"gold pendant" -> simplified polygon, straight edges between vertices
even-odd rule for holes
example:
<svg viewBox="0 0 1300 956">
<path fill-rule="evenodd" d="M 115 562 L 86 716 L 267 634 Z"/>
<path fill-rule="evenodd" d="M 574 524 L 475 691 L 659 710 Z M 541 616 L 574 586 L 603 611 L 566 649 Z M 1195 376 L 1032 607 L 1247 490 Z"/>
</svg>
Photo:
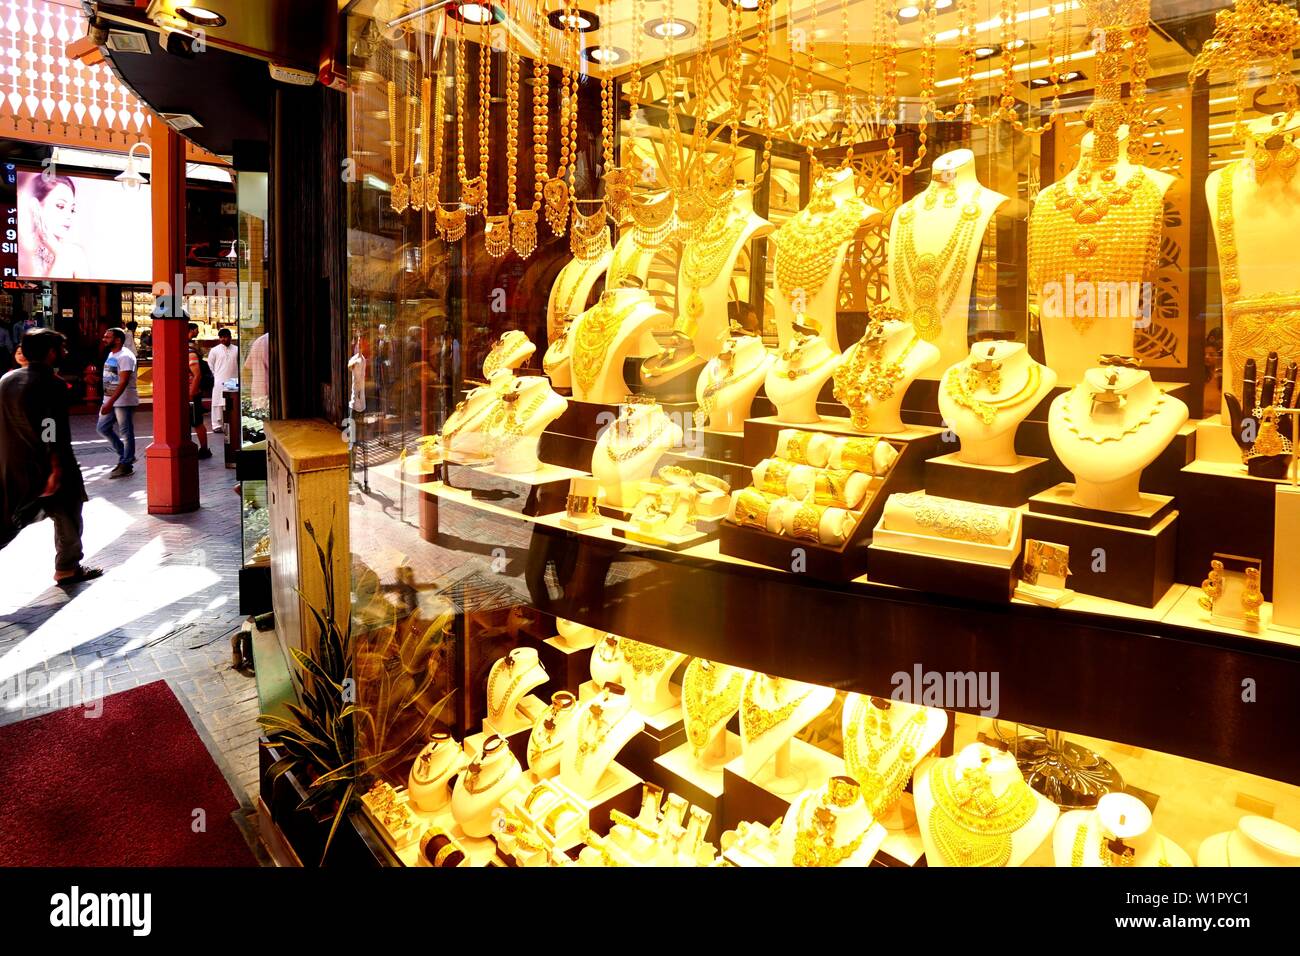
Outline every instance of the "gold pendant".
<svg viewBox="0 0 1300 956">
<path fill-rule="evenodd" d="M 436 209 L 436 223 L 439 231 L 444 239 L 449 242 L 459 241 L 465 236 L 467 225 L 465 208 L 459 206 L 450 210 L 444 210 L 439 205 Z"/>
<path fill-rule="evenodd" d="M 468 215 L 477 215 L 486 202 L 487 196 L 487 183 L 480 177 L 476 177 L 463 185 L 462 190 L 462 203 Z"/>
<path fill-rule="evenodd" d="M 686 311 L 689 318 L 696 321 L 703 315 L 704 309 L 702 298 L 697 287 L 692 287 L 686 303 Z"/>
<path fill-rule="evenodd" d="M 532 210 L 517 210 L 513 215 L 511 222 L 511 242 L 513 250 L 522 258 L 528 258 L 537 247 L 537 213 Z"/>
<path fill-rule="evenodd" d="M 564 178 L 554 177 L 547 180 L 543 188 L 543 197 L 545 204 L 545 213 L 547 221 L 554 234 L 559 235 L 563 233 L 567 227 L 570 207 L 570 197 L 568 183 Z"/>
<path fill-rule="evenodd" d="M 410 208 L 415 211 L 420 211 L 424 208 L 425 190 L 425 176 L 421 175 L 419 176 L 412 176 L 410 182 Z"/>
<path fill-rule="evenodd" d="M 485 248 L 490 255 L 495 258 L 500 258 L 507 254 L 510 248 L 510 221 L 508 216 L 504 215 L 497 216 L 487 216 L 484 237 Z"/>
<path fill-rule="evenodd" d="M 926 305 L 920 305 L 912 312 L 912 324 L 917 335 L 926 341 L 932 342 L 939 338 L 942 331 L 942 326 L 940 318 L 937 312 L 933 307 Z"/>
<path fill-rule="evenodd" d="M 392 188 L 390 201 L 392 209 L 399 214 L 405 211 L 408 207 L 408 199 L 409 195 L 408 188 L 406 184 L 401 177 L 397 177 Z"/>
</svg>

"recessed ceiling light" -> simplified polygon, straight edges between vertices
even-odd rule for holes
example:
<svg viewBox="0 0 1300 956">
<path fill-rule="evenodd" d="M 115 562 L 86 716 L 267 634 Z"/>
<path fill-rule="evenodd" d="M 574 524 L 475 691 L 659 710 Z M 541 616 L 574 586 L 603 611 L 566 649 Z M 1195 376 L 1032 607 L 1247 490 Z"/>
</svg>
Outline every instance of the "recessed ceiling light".
<svg viewBox="0 0 1300 956">
<path fill-rule="evenodd" d="M 227 21 L 223 15 L 199 6 L 181 6 L 176 8 L 176 14 L 191 23 L 204 28 L 213 28 L 225 26 Z"/>
<path fill-rule="evenodd" d="M 1019 49 L 1025 46 L 1027 42 L 1024 38 L 1018 38 L 1011 41 L 1007 46 L 1011 49 Z"/>
<path fill-rule="evenodd" d="M 1061 82 L 1072 82 L 1081 78 L 1082 78 L 1082 73 L 1075 71 L 1069 71 L 1061 76 Z"/>
<path fill-rule="evenodd" d="M 586 47 L 582 52 L 586 60 L 607 66 L 626 61 L 629 57 L 628 51 L 609 45 Z"/>
<path fill-rule="evenodd" d="M 975 48 L 973 52 L 977 59 L 984 59 L 992 56 L 998 52 L 996 47 L 988 46 L 981 46 Z"/>
<path fill-rule="evenodd" d="M 1046 77 L 1036 77 L 1030 80 L 1030 86 L 1039 87 L 1048 85 L 1050 82 Z"/>
<path fill-rule="evenodd" d="M 599 17 L 595 13 L 577 8 L 567 15 L 563 9 L 557 9 L 547 14 L 547 21 L 557 30 L 572 29 L 582 33 L 593 31 L 599 27 L 600 23 Z"/>
<path fill-rule="evenodd" d="M 496 9 L 489 4 L 473 3 L 459 3 L 448 8 L 448 14 L 466 24 L 475 25 L 487 25 L 501 19 Z"/>
<path fill-rule="evenodd" d="M 680 18 L 672 18 L 662 17 L 647 21 L 644 25 L 645 32 L 650 35 L 659 39 L 672 40 L 681 39 L 693 35 L 696 31 L 695 25 Z"/>
<path fill-rule="evenodd" d="M 936 9 L 942 10 L 952 6 L 955 0 L 935 0 L 934 5 Z"/>
<path fill-rule="evenodd" d="M 919 16 L 920 11 L 919 7 L 910 5 L 899 8 L 898 15 L 900 19 L 913 19 Z"/>
<path fill-rule="evenodd" d="M 758 10 L 759 0 L 730 0 L 733 6 L 735 6 L 743 10 L 750 11 Z"/>
</svg>

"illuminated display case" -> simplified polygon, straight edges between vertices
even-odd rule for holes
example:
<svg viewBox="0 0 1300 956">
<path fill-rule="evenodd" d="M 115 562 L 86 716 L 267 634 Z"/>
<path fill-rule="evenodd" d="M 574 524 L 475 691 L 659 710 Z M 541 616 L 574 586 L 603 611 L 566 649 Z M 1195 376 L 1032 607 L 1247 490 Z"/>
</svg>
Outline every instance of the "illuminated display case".
<svg viewBox="0 0 1300 956">
<path fill-rule="evenodd" d="M 355 493 L 349 511 L 358 702 L 370 715 L 355 742 L 366 769 L 358 821 L 385 862 L 413 865 L 1294 865 L 1300 857 L 1300 763 L 1291 745 L 1300 680 L 1300 562 L 1288 539 L 1300 526 L 1293 457 L 1300 308 L 1288 238 L 1298 234 L 1294 7 L 1258 0 L 1222 4 L 1015 0 L 618 2 L 462 4 L 403 20 L 392 4 L 356 3 L 349 16 L 348 359 Z"/>
</svg>

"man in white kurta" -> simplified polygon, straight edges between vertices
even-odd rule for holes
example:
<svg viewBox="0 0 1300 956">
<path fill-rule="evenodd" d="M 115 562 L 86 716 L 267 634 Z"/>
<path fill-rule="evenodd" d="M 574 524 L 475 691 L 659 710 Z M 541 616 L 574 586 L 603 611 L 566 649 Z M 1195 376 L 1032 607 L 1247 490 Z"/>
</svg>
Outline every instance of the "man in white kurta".
<svg viewBox="0 0 1300 956">
<path fill-rule="evenodd" d="M 224 328 L 218 331 L 219 343 L 210 349 L 207 356 L 207 361 L 212 371 L 214 381 L 211 399 L 211 410 L 212 426 L 214 431 L 221 431 L 223 427 L 224 403 L 224 383 L 230 379 L 237 379 L 239 372 L 238 350 L 232 339 L 231 330 Z"/>
</svg>

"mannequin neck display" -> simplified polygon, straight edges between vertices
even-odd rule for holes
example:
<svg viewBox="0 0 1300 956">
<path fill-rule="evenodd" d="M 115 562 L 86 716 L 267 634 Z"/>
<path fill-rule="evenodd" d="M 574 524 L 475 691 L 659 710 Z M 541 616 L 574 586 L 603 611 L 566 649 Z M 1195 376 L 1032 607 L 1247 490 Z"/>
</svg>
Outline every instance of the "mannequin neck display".
<svg viewBox="0 0 1300 956">
<path fill-rule="evenodd" d="M 490 378 L 488 384 L 474 389 L 458 404 L 444 424 L 441 434 L 444 451 L 449 453 L 480 454 L 482 450 L 482 437 L 479 431 L 501 396 L 508 389 L 516 384 L 515 375 L 503 369 Z"/>
<path fill-rule="evenodd" d="M 534 725 L 529 737 L 527 749 L 528 770 L 538 779 L 558 773 L 561 752 L 568 729 L 578 710 L 576 697 L 568 691 L 557 691 L 552 697 L 551 704 Z"/>
<path fill-rule="evenodd" d="M 858 196 L 856 175 L 852 166 L 830 172 L 814 183 L 809 204 L 775 231 L 772 238 L 776 248 L 776 294 L 774 304 L 780 346 L 784 348 L 792 336 L 794 321 L 801 312 L 819 322 L 820 335 L 834 352 L 840 352 L 836 324 L 839 284 L 845 255 L 858 229 L 880 211 L 870 206 Z"/>
<path fill-rule="evenodd" d="M 911 323 L 893 319 L 884 320 L 872 319 L 862 337 L 850 348 L 835 372 L 835 395 L 850 409 L 852 425 L 859 431 L 878 433 L 897 433 L 906 429 L 901 417 L 901 406 L 909 385 L 925 369 L 938 362 L 939 349 L 916 336 Z"/>
<path fill-rule="evenodd" d="M 704 768 L 726 760 L 727 751 L 724 731 L 727 724 L 740 707 L 747 672 L 727 665 L 717 663 L 701 658 L 694 658 L 688 665 L 683 677 L 682 690 L 683 716 L 688 743 L 696 763 Z"/>
<path fill-rule="evenodd" d="M 1150 324 L 1154 313 L 1164 210 L 1164 195 L 1175 180 L 1171 175 L 1133 163 L 1127 154 L 1128 127 L 1119 127 L 1116 157 L 1109 161 L 1098 156 L 1092 131 L 1083 136 L 1078 164 L 1069 173 L 1040 192 L 1030 216 L 1028 260 L 1031 293 L 1037 294 L 1046 364 L 1056 371 L 1062 384 L 1078 384 L 1092 356 L 1103 354 L 1134 355 L 1135 329 Z"/>
<path fill-rule="evenodd" d="M 962 442 L 957 458 L 964 463 L 985 466 L 1014 465 L 1018 460 L 1015 448 L 1015 435 L 1020 424 L 1056 384 L 1056 373 L 1034 361 L 1024 343 L 1008 341 L 975 342 L 966 358 L 946 371 L 941 382 L 938 398 L 943 419 Z"/>
<path fill-rule="evenodd" d="M 1224 317 L 1224 392 L 1241 395 L 1244 364 L 1251 357 L 1261 366 L 1272 350 L 1287 358 L 1300 357 L 1300 284 L 1289 256 L 1280 253 L 1300 239 L 1300 178 L 1295 175 L 1300 159 L 1300 118 L 1280 113 L 1259 118 L 1247 125 L 1242 158 L 1210 174 L 1205 181 L 1205 193 L 1219 256 Z"/>
<path fill-rule="evenodd" d="M 696 375 L 705 362 L 705 358 L 696 352 L 694 341 L 686 332 L 675 330 L 670 333 L 657 352 L 642 363 L 639 372 L 639 378 L 644 387 L 662 401 L 686 400 L 685 392 L 689 392 Z"/>
<path fill-rule="evenodd" d="M 1300 832 L 1279 821 L 1259 816 L 1249 815 L 1241 817 L 1234 830 L 1213 836 L 1204 841 L 1198 851 L 1197 866 L 1204 867 L 1226 866 L 1239 867 L 1300 867 Z"/>
<path fill-rule="evenodd" d="M 727 432 L 743 432 L 743 423 L 749 416 L 752 403 L 774 359 L 759 336 L 742 334 L 728 336 L 717 356 L 709 362 L 697 382 L 696 391 L 697 405 L 696 426 Z"/>
<path fill-rule="evenodd" d="M 782 864 L 800 867 L 830 867 L 842 865 L 866 865 L 878 847 L 878 840 L 868 845 L 866 839 L 875 822 L 869 809 L 863 800 L 857 781 L 850 776 L 836 776 L 820 787 L 806 791 L 793 801 L 781 823 L 777 858 Z"/>
<path fill-rule="evenodd" d="M 594 452 L 591 471 L 605 491 L 607 503 L 615 507 L 623 507 L 628 489 L 638 482 L 650 477 L 661 456 L 669 449 L 679 446 L 683 438 L 681 427 L 674 423 L 658 404 L 639 403 L 622 406 L 620 418 L 602 431 Z"/>
<path fill-rule="evenodd" d="M 1086 370 L 1083 382 L 1054 399 L 1049 417 L 1049 437 L 1060 460 L 1076 479 L 1074 501 L 1081 506 L 1108 511 L 1135 511 L 1143 506 L 1138 489 L 1142 471 L 1164 450 L 1189 417 L 1186 405 L 1158 389 L 1148 372 L 1134 368 L 1110 366 Z"/>
<path fill-rule="evenodd" d="M 584 312 L 592 291 L 597 281 L 609 268 L 613 255 L 613 250 L 594 260 L 571 259 L 560 271 L 553 285 L 548 303 L 547 326 L 548 343 L 554 341 L 561 333 L 566 322 Z"/>
<path fill-rule="evenodd" d="M 556 629 L 559 640 L 565 647 L 575 651 L 591 647 L 597 643 L 605 633 L 600 630 L 574 621 L 556 617 Z"/>
<path fill-rule="evenodd" d="M 794 331 L 788 345 L 778 356 L 767 372 L 765 382 L 766 393 L 777 409 L 777 420 L 782 423 L 799 424 L 813 423 L 821 420 L 815 404 L 823 386 L 836 371 L 843 359 L 824 338 L 818 334 L 816 325 L 807 325 Z"/>
<path fill-rule="evenodd" d="M 495 663 L 489 673 L 487 689 L 487 720 L 494 722 L 500 722 L 513 716 L 521 700 L 532 690 L 546 682 L 548 676 L 540 663 L 536 649 L 530 648 L 515 648 Z"/>
<path fill-rule="evenodd" d="M 590 671 L 593 683 L 601 690 L 610 683 L 616 683 L 621 679 L 623 667 L 623 658 L 620 647 L 620 638 L 613 634 L 607 634 L 594 646 L 590 661 Z"/>
<path fill-rule="evenodd" d="M 408 793 L 415 808 L 425 812 L 435 811 L 445 806 L 451 797 L 447 784 L 452 775 L 462 767 L 463 751 L 447 733 L 434 733 L 413 763 L 408 776 Z"/>
<path fill-rule="evenodd" d="M 835 692 L 831 689 L 754 672 L 746 681 L 740 708 L 740 721 L 743 761 L 746 773 L 752 781 L 776 757 L 772 772 L 778 778 L 789 778 L 794 770 L 789 761 L 789 746 L 791 738 L 826 709 L 834 699 Z"/>
<path fill-rule="evenodd" d="M 624 361 L 634 349 L 643 333 L 654 327 L 667 324 L 668 316 L 659 310 L 646 290 L 631 286 L 602 292 L 599 302 L 576 319 L 571 337 L 571 368 L 573 396 L 582 401 L 609 404 L 617 403 L 628 391 L 623 372 Z"/>
<path fill-rule="evenodd" d="M 1190 863 L 1181 850 L 1153 829 L 1150 810 L 1138 798 L 1122 793 L 1104 794 L 1094 810 L 1070 813 L 1057 828 L 1053 843 L 1053 855 L 1056 866 L 1089 867 L 1144 867 L 1184 865 Z"/>
<path fill-rule="evenodd" d="M 507 370 L 512 372 L 524 364 L 535 352 L 536 348 L 525 333 L 519 330 L 510 330 L 502 334 L 492 347 L 482 366 L 484 377 L 490 380 L 498 371 Z"/>
<path fill-rule="evenodd" d="M 678 279 L 679 313 L 674 327 L 690 336 L 696 353 L 705 359 L 715 357 L 727 332 L 728 306 L 735 263 L 752 238 L 771 231 L 772 225 L 754 212 L 752 189 L 742 185 L 734 189 L 728 211 L 717 215 L 696 242 L 689 242 L 683 247 Z"/>
<path fill-rule="evenodd" d="M 892 829 L 885 820 L 896 817 L 900 799 L 914 769 L 938 743 L 947 729 L 947 712 L 904 702 L 849 694 L 845 701 L 842 719 L 842 734 L 846 772 L 860 783 L 864 802 L 874 816 Z"/>
<path fill-rule="evenodd" d="M 629 740 L 644 728 L 644 722 L 631 707 L 629 699 L 620 684 L 611 683 L 582 707 L 573 724 L 562 751 L 561 782 L 585 800 L 593 797 L 600 789 L 601 782 L 609 766 Z"/>
<path fill-rule="evenodd" d="M 486 739 L 482 749 L 458 777 L 452 795 L 451 806 L 453 817 L 468 837 L 478 838 L 487 837 L 491 831 L 492 813 L 507 793 L 514 787 L 523 771 L 504 739 L 494 734 Z"/>
<path fill-rule="evenodd" d="M 555 388 L 571 388 L 571 354 L 573 319 L 569 319 L 564 322 L 558 337 L 552 340 L 542 360 L 543 369 Z"/>
<path fill-rule="evenodd" d="M 1008 197 L 983 187 L 977 179 L 975 155 L 970 149 L 958 149 L 938 157 L 931 166 L 931 182 L 924 191 L 901 206 L 889 236 L 888 265 L 890 288 L 897 291 L 898 306 L 913 324 L 918 335 L 937 349 L 936 369 L 946 368 L 961 358 L 967 349 L 970 304 L 970 292 L 986 229 L 995 211 L 1008 201 Z"/>
<path fill-rule="evenodd" d="M 970 744 L 954 757 L 932 761 L 914 781 L 914 800 L 928 866 L 1020 866 L 1050 833 L 1060 813 L 1056 806 L 1027 786 L 1012 754 L 979 744 Z"/>
<path fill-rule="evenodd" d="M 494 471 L 504 474 L 522 474 L 534 471 L 541 467 L 538 451 L 541 434 L 550 423 L 564 413 L 568 405 L 567 400 L 554 392 L 548 379 L 530 376 L 517 378 L 501 395 L 497 408 L 486 418 L 484 426 L 488 439 L 487 444 L 494 457 Z"/>
<path fill-rule="evenodd" d="M 632 708 L 644 716 L 656 716 L 675 703 L 676 699 L 671 690 L 670 681 L 677 668 L 684 659 L 686 655 L 625 638 L 620 641 L 620 649 L 624 663 L 621 684 L 628 690 Z"/>
</svg>

